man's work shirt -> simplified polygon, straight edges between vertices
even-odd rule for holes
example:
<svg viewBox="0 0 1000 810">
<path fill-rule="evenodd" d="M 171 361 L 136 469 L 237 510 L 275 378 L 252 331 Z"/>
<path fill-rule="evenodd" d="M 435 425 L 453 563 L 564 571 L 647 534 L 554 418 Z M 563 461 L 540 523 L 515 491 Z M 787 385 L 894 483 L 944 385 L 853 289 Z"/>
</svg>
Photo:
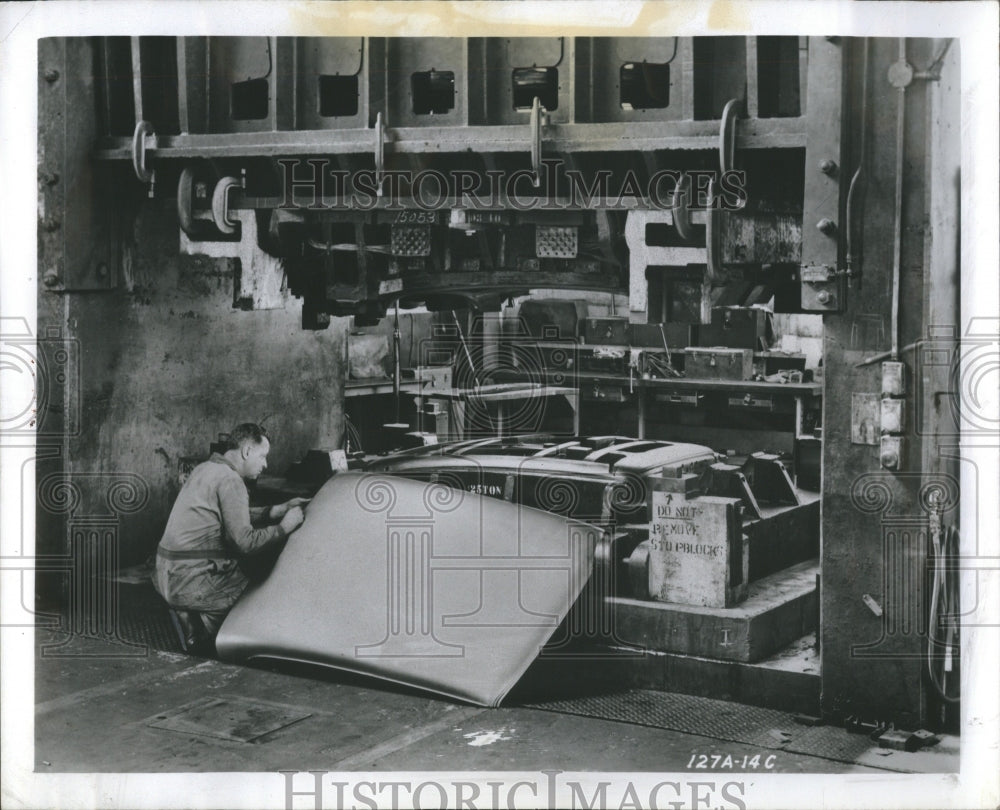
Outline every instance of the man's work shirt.
<svg viewBox="0 0 1000 810">
<path fill-rule="evenodd" d="M 156 568 L 153 579 L 155 587 L 169 604 L 180 609 L 211 611 L 227 610 L 238 600 L 249 581 L 237 564 L 237 554 L 250 554 L 288 536 L 279 525 L 254 529 L 252 524 L 266 518 L 269 507 L 250 509 L 247 488 L 241 476 L 221 454 L 213 454 L 209 460 L 197 466 L 183 486 L 174 504 L 157 551 Z"/>
</svg>

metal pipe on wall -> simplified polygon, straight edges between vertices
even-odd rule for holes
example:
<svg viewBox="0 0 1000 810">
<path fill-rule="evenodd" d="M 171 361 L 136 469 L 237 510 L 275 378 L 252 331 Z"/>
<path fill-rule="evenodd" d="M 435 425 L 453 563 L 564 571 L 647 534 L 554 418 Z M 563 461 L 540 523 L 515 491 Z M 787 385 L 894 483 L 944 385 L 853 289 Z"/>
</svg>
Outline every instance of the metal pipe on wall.
<svg viewBox="0 0 1000 810">
<path fill-rule="evenodd" d="M 846 249 L 845 262 L 847 274 L 847 282 L 849 287 L 855 274 L 853 266 L 855 260 L 854 239 L 854 207 L 856 190 L 863 185 L 867 151 L 867 134 L 869 115 L 869 93 L 868 89 L 870 40 L 866 36 L 863 40 L 862 94 L 860 148 L 857 168 L 850 182 L 846 205 Z"/>
<path fill-rule="evenodd" d="M 889 80 L 898 88 L 897 115 L 894 216 L 893 257 L 891 296 L 891 361 L 898 361 L 899 329 L 900 278 L 902 235 L 903 155 L 905 141 L 905 91 L 912 79 L 912 71 L 906 63 L 906 38 L 899 38 L 899 61 L 889 68 Z"/>
</svg>

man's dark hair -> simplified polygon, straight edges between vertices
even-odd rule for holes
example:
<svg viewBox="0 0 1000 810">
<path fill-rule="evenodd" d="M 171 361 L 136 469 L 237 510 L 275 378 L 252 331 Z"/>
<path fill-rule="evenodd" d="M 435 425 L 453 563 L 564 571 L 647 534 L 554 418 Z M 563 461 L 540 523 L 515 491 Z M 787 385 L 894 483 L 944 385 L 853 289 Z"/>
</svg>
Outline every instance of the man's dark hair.
<svg viewBox="0 0 1000 810">
<path fill-rule="evenodd" d="M 234 428 L 228 436 L 227 445 L 227 450 L 240 449 L 244 443 L 251 442 L 254 444 L 260 444 L 263 439 L 267 437 L 267 431 L 263 426 L 253 423 L 241 423 Z"/>
</svg>

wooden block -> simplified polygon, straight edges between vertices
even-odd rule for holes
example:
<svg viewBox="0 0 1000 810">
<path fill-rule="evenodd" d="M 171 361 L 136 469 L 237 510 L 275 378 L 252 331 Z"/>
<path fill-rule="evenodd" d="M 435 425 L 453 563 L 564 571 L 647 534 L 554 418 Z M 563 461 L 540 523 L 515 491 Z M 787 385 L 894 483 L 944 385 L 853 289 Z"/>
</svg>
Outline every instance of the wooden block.
<svg viewBox="0 0 1000 810">
<path fill-rule="evenodd" d="M 747 600 L 733 608 L 702 607 L 614 597 L 608 599 L 616 641 L 648 649 L 699 656 L 719 660 L 751 662 L 761 660 L 815 629 L 817 612 L 816 563 L 809 561 L 749 584 Z"/>
<path fill-rule="evenodd" d="M 746 595 L 748 552 L 737 507 L 739 499 L 711 496 L 701 496 L 690 500 L 669 492 L 653 491 L 651 495 L 651 514 L 648 575 L 649 593 L 653 598 L 665 602 L 722 607 L 733 606 Z"/>
</svg>

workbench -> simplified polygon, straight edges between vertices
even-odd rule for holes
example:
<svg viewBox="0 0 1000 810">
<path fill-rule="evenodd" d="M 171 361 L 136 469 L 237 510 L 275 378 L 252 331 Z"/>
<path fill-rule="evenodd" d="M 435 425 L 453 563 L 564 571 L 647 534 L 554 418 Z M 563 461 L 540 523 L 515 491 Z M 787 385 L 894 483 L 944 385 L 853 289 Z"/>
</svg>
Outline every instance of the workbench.
<svg viewBox="0 0 1000 810">
<path fill-rule="evenodd" d="M 616 404 L 629 407 L 633 414 L 619 420 L 618 432 L 633 433 L 638 439 L 655 438 L 690 441 L 722 449 L 731 448 L 747 452 L 766 448 L 791 452 L 795 439 L 813 433 L 803 427 L 805 413 L 821 409 L 822 382 L 783 383 L 779 382 L 690 378 L 657 379 L 598 372 L 578 372 L 569 376 L 579 392 L 579 407 L 575 420 L 578 429 L 582 417 L 586 425 L 588 405 Z M 721 412 L 748 417 L 750 421 L 759 416 L 760 428 L 739 429 L 731 424 L 713 424 L 709 418 L 695 423 L 672 418 L 665 423 L 657 418 L 664 410 L 674 417 L 684 414 Z M 557 378 L 565 384 L 568 374 L 549 372 L 547 379 Z M 748 444 L 740 446 L 740 439 Z"/>
<path fill-rule="evenodd" d="M 394 386 L 391 378 L 379 377 L 359 379 L 349 379 L 345 381 L 344 390 L 344 397 L 354 397 L 370 395 L 385 395 L 394 393 Z M 402 379 L 399 386 L 400 393 L 419 394 L 423 388 L 427 385 L 427 381 L 419 379 Z"/>
</svg>

